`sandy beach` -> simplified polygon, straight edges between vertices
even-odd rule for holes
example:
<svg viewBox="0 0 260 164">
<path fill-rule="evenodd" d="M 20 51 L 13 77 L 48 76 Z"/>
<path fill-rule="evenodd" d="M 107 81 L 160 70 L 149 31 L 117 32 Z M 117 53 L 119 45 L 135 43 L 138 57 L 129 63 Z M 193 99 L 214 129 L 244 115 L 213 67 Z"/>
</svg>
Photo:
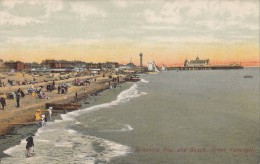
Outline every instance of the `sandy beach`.
<svg viewBox="0 0 260 164">
<path fill-rule="evenodd" d="M 36 110 L 40 109 L 44 112 L 46 112 L 45 105 L 47 103 L 64 103 L 75 102 L 75 94 L 77 91 L 78 97 L 78 101 L 82 97 L 86 98 L 90 94 L 100 91 L 109 87 L 109 81 L 111 81 L 107 75 L 104 77 L 100 75 L 94 76 L 88 76 L 76 77 L 76 78 L 81 80 L 86 79 L 97 79 L 91 83 L 84 86 L 77 86 L 71 85 L 68 90 L 68 94 L 58 94 L 57 89 L 51 92 L 46 90 L 46 85 L 51 83 L 51 81 L 47 82 L 44 82 L 44 77 L 40 76 L 35 78 L 39 83 L 34 84 L 34 88 L 41 86 L 43 86 L 42 92 L 46 94 L 50 99 L 41 99 L 36 96 L 29 94 L 24 97 L 20 99 L 20 107 L 16 107 L 16 99 L 6 99 L 6 106 L 4 110 L 0 109 L 0 135 L 8 134 L 12 128 L 20 124 L 25 124 L 30 123 L 35 121 L 34 115 Z M 31 84 L 27 85 L 13 86 L 0 87 L 0 93 L 14 92 L 21 88 L 22 90 L 30 88 Z M 14 80 L 21 80 L 33 78 L 29 75 L 24 75 L 18 72 L 17 74 L 7 78 Z M 56 89 L 59 84 L 64 83 L 70 83 L 74 81 L 75 77 L 68 79 L 55 81 Z"/>
</svg>

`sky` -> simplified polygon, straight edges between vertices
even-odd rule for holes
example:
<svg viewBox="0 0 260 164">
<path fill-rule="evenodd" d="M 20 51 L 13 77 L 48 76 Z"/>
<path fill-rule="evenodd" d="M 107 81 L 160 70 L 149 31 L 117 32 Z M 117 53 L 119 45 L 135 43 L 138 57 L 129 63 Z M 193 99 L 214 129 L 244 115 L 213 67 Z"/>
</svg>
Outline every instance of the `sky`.
<svg viewBox="0 0 260 164">
<path fill-rule="evenodd" d="M 245 66 L 259 66 L 259 0 L 195 0 L 197 1 L 189 0 L 128 0 L 87 0 L 83 1 L 71 0 L 0 0 L 0 59 L 7 60 L 19 60 L 25 62 L 40 62 L 45 59 L 54 59 L 81 60 L 87 62 L 97 62 L 116 61 L 120 63 L 128 63 L 131 59 L 135 64 L 139 65 L 139 55 L 142 51 L 144 64 L 153 60 L 159 65 L 174 66 L 182 65 L 185 59 L 191 60 L 196 58 L 205 59 L 209 58 L 211 64 L 221 64 L 240 63 Z"/>
</svg>

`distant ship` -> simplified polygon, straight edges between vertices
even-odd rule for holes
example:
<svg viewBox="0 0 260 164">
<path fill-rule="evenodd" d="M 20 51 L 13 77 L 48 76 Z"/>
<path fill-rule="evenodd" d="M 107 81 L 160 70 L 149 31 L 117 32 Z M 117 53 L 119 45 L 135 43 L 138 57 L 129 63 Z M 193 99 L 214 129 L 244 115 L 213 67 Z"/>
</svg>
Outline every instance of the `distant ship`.
<svg viewBox="0 0 260 164">
<path fill-rule="evenodd" d="M 162 65 L 161 70 L 162 71 L 168 71 L 167 67 L 164 65 Z"/>
<path fill-rule="evenodd" d="M 245 75 L 244 78 L 253 78 L 253 76 L 251 75 Z"/>
<path fill-rule="evenodd" d="M 154 61 L 152 62 L 148 62 L 148 72 L 146 73 L 151 74 L 156 74 L 160 72 L 157 67 Z"/>
</svg>

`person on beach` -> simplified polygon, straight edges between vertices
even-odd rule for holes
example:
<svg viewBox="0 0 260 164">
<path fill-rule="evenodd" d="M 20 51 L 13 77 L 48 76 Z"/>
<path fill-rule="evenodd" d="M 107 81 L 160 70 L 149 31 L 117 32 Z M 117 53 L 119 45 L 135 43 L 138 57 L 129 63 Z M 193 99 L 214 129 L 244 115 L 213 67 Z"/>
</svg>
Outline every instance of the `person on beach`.
<svg viewBox="0 0 260 164">
<path fill-rule="evenodd" d="M 43 127 L 45 124 L 45 115 L 43 113 L 41 116 L 41 126 Z"/>
<path fill-rule="evenodd" d="M 37 109 L 35 113 L 35 121 L 39 121 L 39 125 L 41 121 L 41 110 L 39 109 Z"/>
<path fill-rule="evenodd" d="M 75 94 L 75 98 L 77 101 L 78 96 L 77 91 Z"/>
<path fill-rule="evenodd" d="M 49 120 L 51 120 L 52 113 L 52 109 L 54 108 L 50 107 L 48 109 L 49 116 Z"/>
<path fill-rule="evenodd" d="M 118 75 L 117 78 L 117 82 L 119 85 L 120 80 Z"/>
<path fill-rule="evenodd" d="M 32 147 L 34 147 L 33 137 L 31 136 L 27 138 L 26 141 L 27 141 L 26 148 L 26 155 L 27 157 L 31 157 L 32 155 L 31 156 L 31 151 Z"/>
<path fill-rule="evenodd" d="M 0 102 L 2 106 L 2 110 L 4 110 L 5 105 L 6 107 L 6 102 L 4 97 L 1 97 Z"/>
<path fill-rule="evenodd" d="M 47 117 L 45 113 L 44 118 L 45 126 L 47 123 Z"/>
<path fill-rule="evenodd" d="M 24 94 L 23 90 L 21 90 L 20 93 L 22 97 L 25 97 L 25 92 Z"/>
<path fill-rule="evenodd" d="M 15 107 L 20 107 L 20 93 L 17 93 L 16 96 L 16 100 L 17 106 Z"/>
<path fill-rule="evenodd" d="M 52 85 L 54 91 L 55 85 L 55 81 L 53 80 Z"/>
</svg>

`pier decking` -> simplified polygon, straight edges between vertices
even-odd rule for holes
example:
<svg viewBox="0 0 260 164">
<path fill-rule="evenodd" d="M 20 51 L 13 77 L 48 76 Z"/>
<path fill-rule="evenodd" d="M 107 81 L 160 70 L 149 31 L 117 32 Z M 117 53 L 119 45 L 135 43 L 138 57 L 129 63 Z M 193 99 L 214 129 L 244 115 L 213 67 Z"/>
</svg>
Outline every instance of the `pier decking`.
<svg viewBox="0 0 260 164">
<path fill-rule="evenodd" d="M 168 69 L 173 70 L 220 70 L 235 69 L 242 69 L 245 67 L 241 66 L 188 66 L 186 67 L 172 67 Z"/>
</svg>

